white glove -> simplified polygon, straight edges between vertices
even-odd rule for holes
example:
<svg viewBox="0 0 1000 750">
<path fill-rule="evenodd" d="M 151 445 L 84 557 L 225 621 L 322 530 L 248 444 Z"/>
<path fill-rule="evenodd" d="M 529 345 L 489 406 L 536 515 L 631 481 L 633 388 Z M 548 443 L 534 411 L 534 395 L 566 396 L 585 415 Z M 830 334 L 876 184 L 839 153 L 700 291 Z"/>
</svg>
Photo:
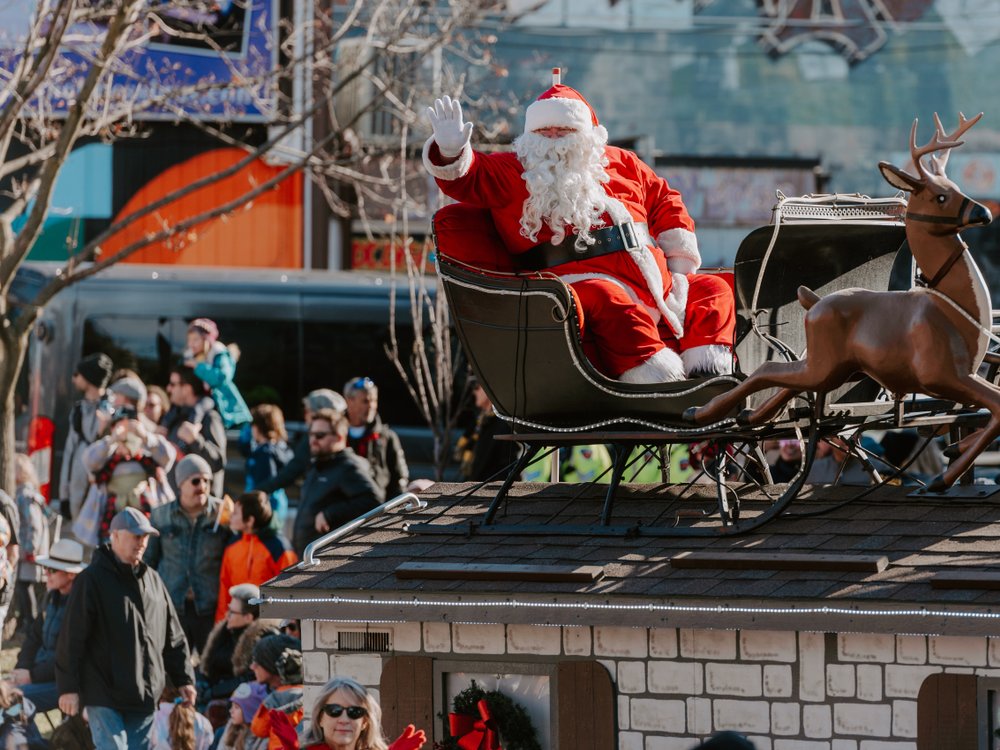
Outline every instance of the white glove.
<svg viewBox="0 0 1000 750">
<path fill-rule="evenodd" d="M 462 111 L 460 103 L 446 95 L 442 98 L 435 100 L 433 107 L 427 108 L 427 113 L 433 129 L 433 138 L 437 145 L 443 157 L 450 158 L 458 156 L 470 141 L 473 126 L 471 122 L 463 122 Z"/>
</svg>

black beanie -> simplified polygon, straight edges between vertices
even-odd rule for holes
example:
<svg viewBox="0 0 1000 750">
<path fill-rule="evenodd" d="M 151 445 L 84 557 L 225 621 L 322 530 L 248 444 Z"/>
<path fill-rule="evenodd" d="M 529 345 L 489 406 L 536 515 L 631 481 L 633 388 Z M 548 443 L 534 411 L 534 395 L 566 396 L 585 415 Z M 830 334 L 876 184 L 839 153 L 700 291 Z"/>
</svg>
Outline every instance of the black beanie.
<svg viewBox="0 0 1000 750">
<path fill-rule="evenodd" d="M 301 642 L 296 638 L 283 634 L 264 636 L 254 645 L 252 661 L 269 672 L 279 676 L 283 685 L 294 685 L 302 683 L 302 663 Z"/>
<path fill-rule="evenodd" d="M 111 358 L 103 353 L 95 353 L 82 358 L 76 367 L 76 371 L 89 383 L 101 389 L 106 388 L 113 371 L 113 364 Z"/>
</svg>

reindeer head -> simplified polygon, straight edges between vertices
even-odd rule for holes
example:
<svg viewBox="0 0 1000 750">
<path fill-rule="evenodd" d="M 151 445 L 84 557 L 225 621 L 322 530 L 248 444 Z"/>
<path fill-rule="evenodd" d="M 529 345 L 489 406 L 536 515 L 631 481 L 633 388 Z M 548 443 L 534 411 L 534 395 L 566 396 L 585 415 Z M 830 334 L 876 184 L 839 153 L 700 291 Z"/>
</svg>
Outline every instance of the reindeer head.
<svg viewBox="0 0 1000 750">
<path fill-rule="evenodd" d="M 911 130 L 911 159 L 919 176 L 913 176 L 899 168 L 886 162 L 879 162 L 879 168 L 886 180 L 895 187 L 911 194 L 907 209 L 907 222 L 920 222 L 927 234 L 938 235 L 954 234 L 969 226 L 988 224 L 993 220 L 989 210 L 962 193 L 958 186 L 946 176 L 945 170 L 950 150 L 963 144 L 957 139 L 983 117 L 981 113 L 968 120 L 959 112 L 959 125 L 953 133 L 946 134 L 939 118 L 935 112 L 935 134 L 925 146 L 918 147 L 916 141 L 918 120 L 914 120 Z M 929 163 L 925 165 L 922 159 L 929 156 Z"/>
</svg>

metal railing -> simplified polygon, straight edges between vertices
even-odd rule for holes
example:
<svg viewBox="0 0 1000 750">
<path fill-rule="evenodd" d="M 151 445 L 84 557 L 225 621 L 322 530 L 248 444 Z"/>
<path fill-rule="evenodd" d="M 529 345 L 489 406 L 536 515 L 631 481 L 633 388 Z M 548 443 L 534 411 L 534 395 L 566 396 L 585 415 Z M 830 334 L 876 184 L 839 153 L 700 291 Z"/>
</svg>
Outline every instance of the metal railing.
<svg viewBox="0 0 1000 750">
<path fill-rule="evenodd" d="M 305 568 L 317 565 L 320 561 L 315 557 L 318 550 L 336 541 L 347 534 L 363 525 L 369 520 L 382 514 L 399 508 L 403 511 L 419 510 L 427 507 L 427 503 L 410 491 L 397 496 L 374 508 L 353 520 L 330 531 L 308 544 L 303 552 L 303 559 L 296 567 Z"/>
</svg>

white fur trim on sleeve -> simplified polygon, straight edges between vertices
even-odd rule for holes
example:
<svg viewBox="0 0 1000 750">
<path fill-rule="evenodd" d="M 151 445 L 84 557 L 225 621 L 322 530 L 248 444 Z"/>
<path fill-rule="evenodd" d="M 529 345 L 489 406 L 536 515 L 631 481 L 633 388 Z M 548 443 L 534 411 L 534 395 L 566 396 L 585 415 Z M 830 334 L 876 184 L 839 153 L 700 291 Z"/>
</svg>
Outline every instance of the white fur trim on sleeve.
<svg viewBox="0 0 1000 750">
<path fill-rule="evenodd" d="M 683 228 L 673 228 L 662 232 L 656 238 L 657 242 L 667 259 L 668 267 L 672 271 L 685 274 L 696 272 L 701 265 L 701 258 L 695 233 Z M 688 259 L 691 263 L 676 262 Z"/>
<path fill-rule="evenodd" d="M 455 161 L 446 165 L 435 165 L 430 158 L 430 151 L 434 141 L 433 136 L 425 142 L 422 153 L 423 164 L 429 173 L 435 178 L 448 181 L 457 179 L 466 175 L 471 167 L 473 156 L 471 145 L 467 143 Z"/>
</svg>

